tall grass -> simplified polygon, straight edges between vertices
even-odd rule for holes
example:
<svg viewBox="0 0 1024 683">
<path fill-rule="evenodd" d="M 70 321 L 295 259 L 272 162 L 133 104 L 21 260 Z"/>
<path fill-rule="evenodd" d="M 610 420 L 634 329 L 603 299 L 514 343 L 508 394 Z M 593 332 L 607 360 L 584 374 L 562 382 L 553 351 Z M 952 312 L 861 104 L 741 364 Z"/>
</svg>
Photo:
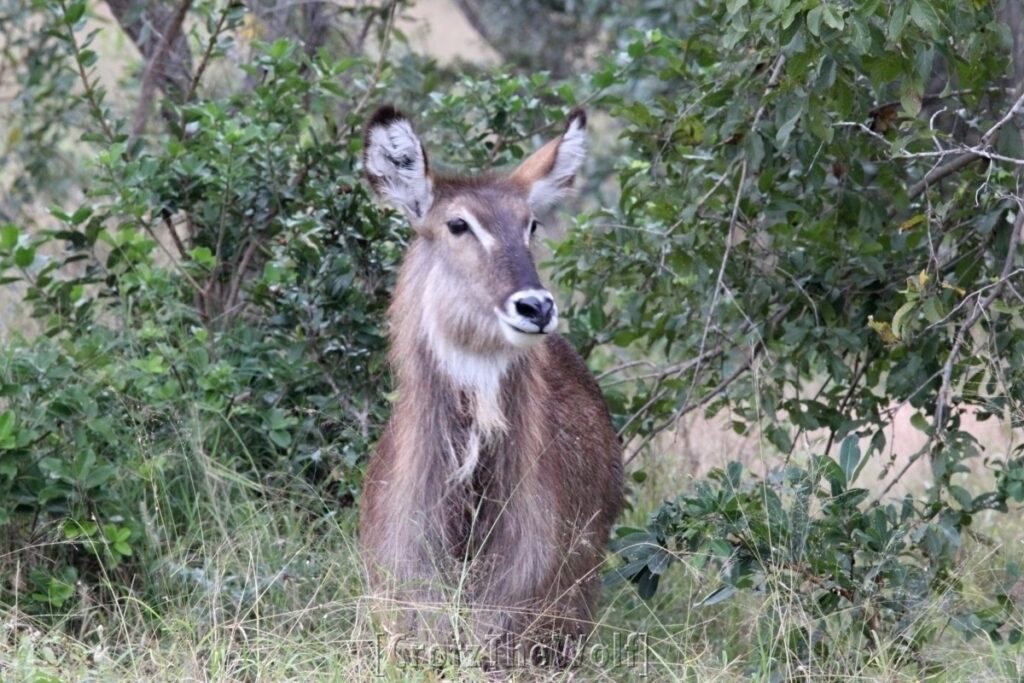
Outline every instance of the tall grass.
<svg viewBox="0 0 1024 683">
<path fill-rule="evenodd" d="M 355 509 L 337 507 L 299 479 L 254 483 L 219 465 L 223 454 L 203 452 L 188 435 L 202 425 L 197 418 L 183 420 L 179 449 L 151 456 L 178 462 L 177 467 L 155 468 L 146 483 L 156 504 L 145 512 L 148 539 L 138 546 L 137 573 L 98 565 L 99 589 L 78 585 L 77 609 L 59 621 L 28 615 L 17 604 L 0 608 L 0 677 L 5 681 L 207 681 L 494 680 L 496 675 L 468 659 L 412 653 L 380 631 L 370 619 L 363 571 L 355 536 Z M 584 647 L 574 668 L 563 670 L 518 668 L 503 674 L 518 680 L 657 680 L 729 681 L 752 680 L 1018 681 L 1024 671 L 1024 652 L 1019 645 L 995 644 L 980 638 L 967 640 L 949 625 L 949 605 L 940 597 L 922 607 L 914 627 L 935 632 L 925 652 L 912 662 L 893 655 L 900 650 L 860 633 L 842 634 L 856 657 L 818 656 L 812 650 L 806 666 L 781 670 L 793 625 L 805 626 L 809 633 L 832 627 L 801 610 L 801 602 L 782 590 L 755 591 L 712 606 L 693 607 L 718 584 L 714 573 L 700 566 L 699 558 L 686 558 L 651 602 L 640 600 L 628 585 L 608 590 L 593 637 Z M 970 541 L 956 580 L 986 589 L 1004 576 L 998 563 L 1021 558 L 1019 528 L 1010 520 L 989 538 Z M 26 572 L 33 559 L 32 548 L 8 548 L 0 559 L 4 572 Z M 625 521 L 639 524 L 658 501 L 636 500 Z M 1024 586 L 1010 586 L 1008 595 L 1024 598 Z M 767 587 L 778 577 L 764 578 Z"/>
</svg>

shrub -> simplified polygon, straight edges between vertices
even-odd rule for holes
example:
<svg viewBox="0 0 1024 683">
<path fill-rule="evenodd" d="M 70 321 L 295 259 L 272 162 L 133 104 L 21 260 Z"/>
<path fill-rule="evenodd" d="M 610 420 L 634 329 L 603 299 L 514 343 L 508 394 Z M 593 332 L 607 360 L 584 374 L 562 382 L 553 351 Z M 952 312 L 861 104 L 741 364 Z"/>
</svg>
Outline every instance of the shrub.
<svg viewBox="0 0 1024 683">
<path fill-rule="evenodd" d="M 1021 146 L 1018 92 L 1001 87 L 1013 79 L 1009 40 L 988 39 L 1000 33 L 996 7 L 980 4 L 740 2 L 690 4 L 680 26 L 655 28 L 626 42 L 619 63 L 633 63 L 629 81 L 636 91 L 607 99 L 629 146 L 617 170 L 621 195 L 616 206 L 590 214 L 554 254 L 554 274 L 578 294 L 566 315 L 574 342 L 591 346 L 615 386 L 608 396 L 631 458 L 660 448 L 658 436 L 695 411 L 716 415 L 740 434 L 756 434 L 778 454 L 764 477 L 742 477 L 735 463 L 660 506 L 645 530 L 626 529 L 618 544 L 624 564 L 619 571 L 649 597 L 676 558 L 717 563 L 723 587 L 704 603 L 721 601 L 740 588 L 759 588 L 820 619 L 820 632 L 799 634 L 779 672 L 829 657 L 862 662 L 866 651 L 846 635 L 863 633 L 913 659 L 933 634 L 916 631 L 925 606 L 948 600 L 945 618 L 973 633 L 1019 638 L 1004 595 L 967 596 L 955 579 L 961 543 L 982 510 L 1008 511 L 1022 499 L 1004 483 L 1019 479 L 1021 451 L 992 454 L 986 461 L 997 483 L 966 476 L 983 450 L 962 422 L 966 414 L 1019 421 L 1024 388 L 1017 358 L 1024 346 L 1024 325 L 1015 309 L 1023 217 L 1019 196 Z M 928 442 L 909 462 L 927 458 L 934 476 L 924 497 L 890 501 L 887 494 L 910 468 L 894 465 L 886 434 L 904 404 Z M 853 485 L 860 466 L 869 459 L 881 460 L 883 477 L 873 493 Z M 684 468 L 688 453 L 672 453 Z"/>
<path fill-rule="evenodd" d="M 75 211 L 52 210 L 61 227 L 32 235 L 9 223 L 0 230 L 0 271 L 27 284 L 25 299 L 45 333 L 34 339 L 15 338 L 0 356 L 0 525 L 12 531 L 12 544 L 36 537 L 65 542 L 30 575 L 32 600 L 44 611 L 65 609 L 76 577 L 131 561 L 144 536 L 145 515 L 160 507 L 166 534 L 187 532 L 190 459 L 216 452 L 220 465 L 254 481 L 287 485 L 296 476 L 329 491 L 335 505 L 351 505 L 360 486 L 360 466 L 387 413 L 384 313 L 395 267 L 405 239 L 394 220 L 373 208 L 356 175 L 361 113 L 337 82 L 372 66 L 354 59 L 306 58 L 285 39 L 260 47 L 249 72 L 262 80 L 248 92 L 223 99 L 196 99 L 175 108 L 166 134 L 150 139 L 133 139 L 102 105 L 93 108 L 97 131 L 89 136 L 103 143 L 85 202 Z M 64 10 L 63 39 L 85 74 L 93 59 L 74 34 L 82 13 L 73 4 Z M 146 483 L 158 479 L 183 481 L 178 501 L 155 501 Z M 104 93 L 95 81 L 85 80 L 85 101 L 103 103 Z"/>
</svg>

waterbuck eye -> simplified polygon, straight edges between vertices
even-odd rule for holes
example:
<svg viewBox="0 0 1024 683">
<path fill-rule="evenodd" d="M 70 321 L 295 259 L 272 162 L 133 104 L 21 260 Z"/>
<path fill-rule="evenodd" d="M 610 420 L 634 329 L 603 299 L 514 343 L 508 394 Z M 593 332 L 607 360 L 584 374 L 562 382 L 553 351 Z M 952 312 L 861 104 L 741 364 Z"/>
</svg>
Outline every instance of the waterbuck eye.
<svg viewBox="0 0 1024 683">
<path fill-rule="evenodd" d="M 533 235 L 537 230 L 539 226 L 539 224 L 537 220 L 532 220 L 530 226 L 530 235 Z"/>
<path fill-rule="evenodd" d="M 451 234 L 458 236 L 468 231 L 469 227 L 468 223 L 462 218 L 453 218 L 447 222 L 447 226 Z"/>
</svg>

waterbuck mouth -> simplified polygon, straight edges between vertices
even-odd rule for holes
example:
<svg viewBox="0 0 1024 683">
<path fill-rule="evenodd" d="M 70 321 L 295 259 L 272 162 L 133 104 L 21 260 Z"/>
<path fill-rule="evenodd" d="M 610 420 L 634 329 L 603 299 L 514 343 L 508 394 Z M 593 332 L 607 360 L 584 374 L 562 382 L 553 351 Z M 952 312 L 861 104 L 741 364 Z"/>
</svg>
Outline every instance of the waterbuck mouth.
<svg viewBox="0 0 1024 683">
<path fill-rule="evenodd" d="M 527 348 L 537 343 L 543 336 L 552 332 L 557 328 L 558 314 L 554 299 L 548 291 L 538 288 L 521 289 L 508 297 L 503 306 L 494 309 L 504 336 L 511 345 L 522 348 Z"/>
<path fill-rule="evenodd" d="M 529 348 L 556 329 L 558 320 L 557 311 L 553 310 L 546 320 L 540 321 L 532 321 L 522 315 L 511 315 L 498 308 L 494 308 L 504 338 L 513 346 L 524 348 Z"/>
</svg>

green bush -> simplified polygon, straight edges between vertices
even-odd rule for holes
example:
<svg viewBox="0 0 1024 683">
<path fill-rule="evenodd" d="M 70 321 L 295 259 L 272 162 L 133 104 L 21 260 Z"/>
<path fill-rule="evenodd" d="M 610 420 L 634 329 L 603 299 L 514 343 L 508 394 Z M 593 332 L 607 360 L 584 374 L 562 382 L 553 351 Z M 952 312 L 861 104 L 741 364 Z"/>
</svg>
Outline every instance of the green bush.
<svg viewBox="0 0 1024 683">
<path fill-rule="evenodd" d="M 777 634 L 788 661 L 763 663 L 763 672 L 790 672 L 814 659 L 864 661 L 876 643 L 891 643 L 896 657 L 918 662 L 922 643 L 931 642 L 951 620 L 968 632 L 1019 640 L 1020 616 L 998 589 L 970 597 L 956 579 L 962 543 L 983 510 L 1008 512 L 1020 502 L 1021 451 L 990 454 L 985 468 L 969 466 L 983 451 L 962 420 L 966 414 L 1020 422 L 1024 384 L 1018 359 L 1024 348 L 1024 324 L 1019 313 L 1020 242 L 1024 216 L 1019 197 L 1021 142 L 1018 91 L 1000 88 L 1014 77 L 1008 37 L 995 7 L 982 3 L 692 2 L 681 25 L 633 36 L 620 58 L 636 91 L 606 98 L 629 146 L 618 166 L 618 205 L 589 214 L 554 253 L 554 273 L 578 294 L 566 316 L 574 343 L 594 351 L 615 386 L 607 394 L 631 458 L 660 448 L 658 437 L 690 412 L 718 415 L 739 434 L 756 434 L 779 454 L 764 477 L 741 478 L 737 462 L 659 507 L 646 530 L 625 529 L 617 544 L 624 563 L 615 578 L 629 578 L 649 597 L 678 558 L 717 564 L 723 586 L 703 603 L 714 604 L 745 588 L 762 589 L 821 624 L 816 633 Z M 909 405 L 927 444 L 895 468 L 887 438 L 899 406 Z M 886 494 L 921 457 L 930 462 L 933 478 L 924 497 L 891 502 Z M 870 459 L 881 460 L 883 480 L 869 490 L 852 486 L 859 467 Z M 936 600 L 947 600 L 946 622 L 936 628 L 923 616 Z M 995 483 L 968 474 L 986 469 Z M 685 467 L 687 452 L 672 455 Z"/>
<path fill-rule="evenodd" d="M 731 604 L 747 591 L 766 598 L 744 658 L 750 672 L 775 680 L 802 671 L 859 672 L 879 658 L 926 673 L 937 665 L 928 652 L 952 630 L 1000 646 L 1020 641 L 1022 615 L 1004 586 L 968 585 L 960 575 L 966 547 L 984 541 L 980 520 L 1018 515 L 1024 496 L 1022 452 L 985 453 L 963 420 L 999 418 L 1019 426 L 1024 410 L 1024 325 L 1020 313 L 1021 170 L 1024 160 L 1012 37 L 993 3 L 752 0 L 609 3 L 594 0 L 584 7 L 609 55 L 581 58 L 588 70 L 578 76 L 448 69 L 405 52 L 392 24 L 396 3 L 365 7 L 349 50 L 311 49 L 284 38 L 256 43 L 234 93 L 216 94 L 202 80 L 226 59 L 251 17 L 241 5 L 200 3 L 191 11 L 195 85 L 188 97 L 164 96 L 150 126 L 137 129 L 113 106 L 96 76 L 95 36 L 84 32 L 84 2 L 0 7 L 4 17 L 31 11 L 46 31 L 11 42 L 28 66 L 18 74 L 19 138 L 8 146 L 26 172 L 10 189 L 0 228 L 0 284 L 18 282 L 42 335 L 14 335 L 0 354 L 0 527 L 21 574 L 0 586 L 0 603 L 61 620 L 88 591 L 157 593 L 167 539 L 180 540 L 204 581 L 206 549 L 195 494 L 210 471 L 233 482 L 225 507 L 274 509 L 300 489 L 317 492 L 301 519 L 323 521 L 336 508 L 357 505 L 362 465 L 389 411 L 384 322 L 388 295 L 408 234 L 394 215 L 374 208 L 360 178 L 361 125 L 371 106 L 388 99 L 410 110 L 432 153 L 465 173 L 516 163 L 577 104 L 591 108 L 595 144 L 575 223 L 543 265 L 562 289 L 568 337 L 600 375 L 632 469 L 632 525 L 618 530 L 608 585 L 633 585 L 655 608 L 684 565 L 715 578 L 695 611 Z M 651 453 L 686 473 L 690 454 L 660 438 L 691 413 L 711 417 L 762 444 L 763 473 L 734 463 L 651 505 L 658 470 Z M 23 206 L 35 198 L 68 195 L 44 155 L 71 130 L 81 131 L 89 156 L 82 200 L 35 225 Z M 904 405 L 927 444 L 896 467 L 887 432 Z M 923 494 L 892 499 L 890 491 L 919 459 L 932 466 Z M 381 54 L 369 60 L 355 47 L 375 26 Z M 510 4 L 511 20 L 529 22 L 534 3 Z M 82 90 L 59 107 L 54 98 L 74 81 Z M 881 464 L 882 482 L 865 482 L 870 462 Z"/>
<path fill-rule="evenodd" d="M 107 111 L 96 108 L 96 138 L 102 143 L 86 202 L 74 212 L 52 211 L 60 226 L 33 236 L 8 223 L 0 231 L 0 271 L 26 284 L 25 299 L 45 333 L 36 339 L 15 338 L 0 355 L 0 520 L 15 544 L 37 536 L 62 541 L 50 563 L 33 570 L 31 599 L 44 611 L 65 609 L 75 577 L 131 562 L 136 545 L 144 542 L 144 516 L 161 507 L 166 535 L 188 533 L 190 459 L 214 452 L 221 466 L 254 481 L 287 485 L 295 476 L 323 489 L 335 506 L 351 505 L 360 487 L 360 467 L 384 420 L 387 406 L 384 312 L 404 237 L 397 222 L 375 210 L 357 176 L 360 116 L 337 81 L 366 64 L 351 60 L 305 59 L 284 39 L 263 47 L 249 69 L 264 80 L 243 96 L 187 102 L 176 109 L 166 135 L 133 141 Z M 78 14 L 73 4 L 66 10 L 64 39 L 84 68 L 91 60 L 73 36 Z M 179 500 L 154 500 L 149 482 L 180 480 Z M 85 99 L 102 102 L 102 90 L 90 80 Z"/>
</svg>

